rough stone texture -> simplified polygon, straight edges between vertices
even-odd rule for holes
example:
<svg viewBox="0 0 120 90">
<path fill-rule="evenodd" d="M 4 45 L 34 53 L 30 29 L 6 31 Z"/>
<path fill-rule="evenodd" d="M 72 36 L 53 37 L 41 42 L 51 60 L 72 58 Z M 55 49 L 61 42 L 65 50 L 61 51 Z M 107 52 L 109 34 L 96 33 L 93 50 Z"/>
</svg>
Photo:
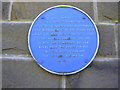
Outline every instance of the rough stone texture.
<svg viewBox="0 0 120 90">
<path fill-rule="evenodd" d="M 3 68 L 2 73 L 3 71 L 3 80 L 2 85 L 3 83 L 3 88 L 9 87 L 14 88 L 23 88 L 27 87 L 36 88 L 36 87 L 43 88 L 47 87 L 50 88 L 57 87 L 61 87 L 61 76 L 53 75 L 40 68 L 35 62 L 32 58 L 28 50 L 27 39 L 28 31 L 31 23 L 3 23 L 2 28 L 3 28 L 2 37 L 2 41 L 3 41 L 2 45 L 3 53 L 4 57 L 6 54 L 6 58 L 3 59 L 2 68 Z M 113 88 L 118 87 L 118 82 L 117 84 L 118 76 L 118 65 L 117 67 L 118 62 L 116 60 L 112 60 L 110 61 L 93 61 L 93 63 L 87 68 L 81 72 L 78 73 L 73 75 L 67 76 L 67 87 L 74 88 Z M 100 48 L 98 54 L 99 55 L 115 55 L 115 41 L 114 30 L 113 25 L 107 25 L 97 24 L 100 35 Z M 30 57 L 33 60 L 29 60 Z"/>
<path fill-rule="evenodd" d="M 3 50 L 10 49 L 16 49 L 20 50 L 19 49 L 24 51 L 25 53 L 29 53 L 27 41 L 28 37 L 28 32 L 30 25 L 30 23 L 21 24 L 11 23 L 10 24 L 4 23 L 2 26 L 3 31 L 2 32 L 2 48 Z M 100 36 L 100 45 L 98 53 L 98 55 L 111 55 L 115 56 L 116 55 L 115 44 L 115 37 L 113 25 L 102 25 L 98 24 L 98 26 L 97 24 Z"/>
<path fill-rule="evenodd" d="M 118 2 L 118 20 L 120 23 L 120 2 Z"/>
<path fill-rule="evenodd" d="M 0 0 L 0 12 L 2 12 L 2 2 Z M 2 13 L 0 13 L 0 22 L 2 19 Z"/>
<path fill-rule="evenodd" d="M 114 25 L 105 25 L 99 24 L 97 25 L 98 29 L 100 38 L 98 39 L 100 40 L 98 54 L 101 55 L 116 55 L 116 49 L 115 42 L 115 38 Z"/>
<path fill-rule="evenodd" d="M 120 22 L 118 25 L 118 55 L 120 59 Z"/>
<path fill-rule="evenodd" d="M 10 59 L 3 59 L 2 66 L 2 87 L 5 88 L 60 88 L 61 78 L 61 76 L 54 75 L 47 72 L 41 68 L 36 64 L 34 60 L 29 61 L 28 59 L 28 61 L 24 60 L 21 60 L 15 59 L 11 61 Z"/>
<path fill-rule="evenodd" d="M 2 2 L 2 19 L 4 20 L 8 20 L 9 14 L 9 12 L 10 2 Z"/>
<path fill-rule="evenodd" d="M 98 18 L 100 22 L 104 21 L 108 21 L 113 22 L 118 21 L 118 4 L 119 6 L 118 2 L 99 2 L 97 3 L 98 7 L 97 6 L 98 10 Z"/>
<path fill-rule="evenodd" d="M 2 64 L 2 84 L 3 88 L 60 88 L 62 84 L 61 81 L 62 80 L 61 76 L 51 74 L 39 67 L 37 63 L 34 61 L 29 52 L 28 47 L 27 41 L 28 37 L 28 31 L 31 23 L 22 23 L 17 22 L 17 23 L 10 22 L 8 23 L 3 23 L 2 26 L 2 53 L 3 57 Z M 69 88 L 117 88 L 118 86 L 118 62 L 117 60 L 113 58 L 112 60 L 105 60 L 104 62 L 104 57 L 101 56 L 105 55 L 109 58 L 107 55 L 115 56 L 117 52 L 116 53 L 115 47 L 116 49 L 115 42 L 116 44 L 115 38 L 115 34 L 114 25 L 110 25 L 103 23 L 105 24 L 97 24 L 100 36 L 100 45 L 97 56 L 98 55 L 100 59 L 99 62 L 96 57 L 93 62 L 84 70 L 76 74 L 68 76 L 66 76 L 66 87 Z M 64 4 L 72 5 L 79 8 L 83 10 L 87 13 L 93 18 L 94 13 L 93 8 L 93 3 L 91 2 L 38 2 L 14 2 L 12 8 L 11 16 L 11 20 L 19 21 L 20 20 L 27 22 L 25 21 L 33 21 L 34 18 L 40 13 L 44 10 L 52 6 Z M 120 21 L 119 13 L 120 14 L 118 9 L 120 9 L 120 2 L 119 5 L 115 2 L 99 2 L 97 3 L 98 7 L 98 22 L 115 22 L 119 20 Z M 0 11 L 3 17 L 1 18 L 4 20 L 8 20 L 8 15 L 10 8 L 10 2 L 1 2 L 0 0 L 0 7 L 2 5 L 2 11 Z M 118 49 L 119 59 L 120 57 L 120 39 L 119 41 L 120 35 L 120 24 L 118 24 Z"/>
<path fill-rule="evenodd" d="M 67 88 L 118 88 L 118 61 L 113 59 L 113 61 L 94 61 L 89 67 L 82 71 L 74 75 L 69 76 L 65 77 L 67 78 Z"/>
<path fill-rule="evenodd" d="M 61 82 L 61 76 L 51 74 L 39 67 L 32 58 L 28 56 L 26 57 L 22 55 L 21 59 L 16 56 L 20 54 L 14 54 L 15 57 L 14 58 L 9 54 L 3 54 L 2 72 L 2 80 L 3 88 L 60 88 L 62 83 Z M 72 75 L 66 76 L 66 87 L 69 88 L 117 88 L 118 86 L 118 61 L 114 58 L 111 59 L 106 61 L 104 58 L 96 58 L 95 59 L 87 68 L 80 72 L 76 74 Z M 7 51 L 8 53 L 13 52 L 18 52 L 16 51 L 10 50 Z"/>
<path fill-rule="evenodd" d="M 2 82 L 3 88 L 57 88 L 61 87 L 61 76 L 51 74 L 39 67 L 33 59 L 30 54 L 28 49 L 27 38 L 29 28 L 31 23 L 21 23 L 17 22 L 17 23 L 10 22 L 8 23 L 3 23 L 2 30 L 2 53 L 3 57 L 2 64 Z M 66 87 L 71 88 L 114 88 L 118 87 L 118 61 L 113 59 L 114 60 L 106 60 L 104 62 L 104 57 L 100 56 L 100 61 L 97 61 L 96 58 L 94 60 L 86 69 L 78 73 L 73 75 L 67 76 L 66 75 L 67 83 Z M 40 13 L 44 10 L 54 5 L 67 4 L 75 6 L 85 11 L 86 12 L 93 18 L 93 3 L 91 2 L 68 2 L 30 2 L 14 2 L 13 5 L 11 15 L 11 19 L 16 21 L 21 20 L 26 22 L 27 20 L 31 21 Z M 98 57 L 100 55 L 109 55 L 114 56 L 116 55 L 115 44 L 115 36 L 114 27 L 113 25 L 101 24 L 97 24 L 100 35 L 100 45 L 98 53 Z M 119 15 L 117 14 L 120 14 L 118 8 L 120 9 L 120 2 L 118 6 L 118 4 L 114 2 L 98 2 L 98 16 L 99 22 L 109 21 L 110 22 L 120 21 Z M 2 14 L 2 19 L 4 20 L 8 20 L 9 4 L 10 6 L 9 2 L 2 2 Z M 120 24 L 118 24 L 119 29 L 118 34 L 118 51 L 120 52 Z M 117 54 L 119 54 L 119 59 L 120 57 L 120 53 Z"/>
<path fill-rule="evenodd" d="M 2 49 L 10 49 L 14 48 L 12 49 L 25 50 L 23 51 L 28 52 L 28 46 L 27 42 L 28 36 L 28 31 L 31 23 L 24 23 L 26 24 L 22 23 L 23 24 L 17 23 L 12 23 L 8 24 L 4 23 L 3 25 L 2 23 Z"/>
<path fill-rule="evenodd" d="M 57 5 L 71 5 L 79 8 L 83 10 L 87 13 L 92 17 L 93 17 L 93 3 L 91 2 L 15 2 L 13 3 L 12 14 L 12 20 L 24 20 L 22 19 L 27 20 L 32 20 L 40 13 L 44 10 L 50 7 Z"/>
</svg>

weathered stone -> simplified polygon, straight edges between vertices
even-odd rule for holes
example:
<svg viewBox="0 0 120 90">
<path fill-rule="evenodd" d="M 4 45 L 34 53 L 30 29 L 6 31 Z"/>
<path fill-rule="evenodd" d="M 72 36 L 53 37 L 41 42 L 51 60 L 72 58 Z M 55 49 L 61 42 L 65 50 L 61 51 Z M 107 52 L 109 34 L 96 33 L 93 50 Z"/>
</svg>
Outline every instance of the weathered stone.
<svg viewBox="0 0 120 90">
<path fill-rule="evenodd" d="M 9 56 L 9 59 L 3 59 L 2 66 L 2 87 L 5 88 L 60 88 L 61 80 L 60 82 L 61 76 L 51 74 L 41 68 L 36 64 L 34 60 L 28 60 L 28 62 L 26 57 L 26 60 L 18 60 L 17 55 L 16 58 L 13 60 L 12 61 Z"/>
<path fill-rule="evenodd" d="M 91 65 L 84 70 L 74 75 L 69 76 L 65 77 L 67 78 L 67 88 L 118 88 L 118 61 L 113 59 L 112 61 L 104 61 L 104 58 L 99 59 L 102 61 L 93 61 L 93 63 L 91 63 Z"/>
<path fill-rule="evenodd" d="M 100 39 L 98 54 L 101 55 L 116 55 L 116 49 L 115 42 L 115 38 L 114 25 L 107 25 L 103 24 L 105 25 L 101 24 L 96 25 L 98 26 L 99 36 L 100 36 L 99 41 Z"/>
<path fill-rule="evenodd" d="M 28 34 L 29 28 L 31 23 L 21 23 L 23 24 L 19 23 L 5 23 L 3 24 L 2 25 L 2 49 L 19 49 L 17 50 L 21 49 L 20 50 L 28 51 L 28 42 L 27 44 L 28 38 Z"/>
<path fill-rule="evenodd" d="M 56 87 L 57 88 L 61 86 L 61 77 L 56 75 L 53 75 L 40 68 L 35 62 L 31 57 L 28 50 L 27 37 L 29 28 L 31 23 L 14 23 L 10 22 L 12 23 L 3 23 L 2 28 L 3 28 L 2 37 L 3 55 L 6 55 L 5 59 L 3 56 L 3 62 L 2 66 L 3 70 L 3 88 L 11 87 L 12 88 L 26 88 L 24 87 L 30 88 L 34 88 L 38 87 L 39 88 L 43 88 L 47 87 L 48 88 L 52 88 Z M 67 77 L 67 87 L 74 88 L 103 88 L 107 87 L 110 88 L 114 88 L 118 87 L 118 72 L 117 74 L 118 70 L 117 64 L 118 64 L 116 60 L 108 61 L 104 61 L 101 57 L 101 61 L 95 61 L 87 68 L 81 72 L 78 73 L 74 75 L 68 76 Z M 114 30 L 113 25 L 109 25 L 97 24 L 100 35 L 100 48 L 98 54 L 99 55 L 115 55 L 115 44 L 114 46 L 115 41 Z M 26 57 L 21 57 L 24 56 Z"/>
<path fill-rule="evenodd" d="M 118 25 L 118 56 L 120 59 L 120 22 Z"/>
<path fill-rule="evenodd" d="M 28 38 L 28 34 L 29 28 L 31 23 L 4 23 L 2 26 L 3 31 L 2 32 L 2 49 L 4 50 L 11 49 L 15 49 L 22 50 L 27 53 L 29 52 L 28 48 L 28 44 L 27 42 Z M 106 25 L 98 24 L 98 26 L 97 24 L 100 36 L 100 44 L 98 52 L 98 55 L 111 55 L 115 56 L 116 54 L 115 43 L 115 39 L 114 26 L 112 25 Z"/>
<path fill-rule="evenodd" d="M 113 22 L 119 21 L 118 20 L 118 4 L 119 6 L 118 2 L 99 2 L 97 3 L 98 7 L 97 6 L 98 10 L 98 18 L 100 22 L 106 21 Z"/>
<path fill-rule="evenodd" d="M 120 22 L 120 2 L 118 2 L 118 22 Z"/>
<path fill-rule="evenodd" d="M 9 16 L 10 4 L 10 2 L 2 2 L 2 19 L 4 20 L 8 20 Z"/>
<path fill-rule="evenodd" d="M 93 3 L 91 2 L 15 2 L 13 3 L 12 14 L 12 20 L 19 20 L 23 19 L 26 20 L 24 19 L 28 20 L 32 20 L 39 14 L 46 9 L 53 6 L 60 5 L 71 5 L 79 8 L 83 10 L 87 13 L 92 17 L 93 17 Z"/>
<path fill-rule="evenodd" d="M 2 2 L 0 0 L 0 12 L 2 12 Z M 0 21 L 2 21 L 2 13 L 0 13 Z"/>
</svg>

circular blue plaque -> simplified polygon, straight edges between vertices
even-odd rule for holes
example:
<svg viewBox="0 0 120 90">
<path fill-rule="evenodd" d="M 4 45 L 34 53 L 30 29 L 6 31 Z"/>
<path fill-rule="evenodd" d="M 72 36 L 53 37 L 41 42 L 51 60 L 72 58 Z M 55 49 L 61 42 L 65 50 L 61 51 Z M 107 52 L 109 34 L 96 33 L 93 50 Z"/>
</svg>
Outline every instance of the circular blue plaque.
<svg viewBox="0 0 120 90">
<path fill-rule="evenodd" d="M 35 60 L 41 67 L 49 72 L 56 74 L 63 75 L 67 75 L 76 73 L 82 70 L 88 66 L 93 60 L 97 52 L 99 44 L 99 36 L 97 28 L 94 22 L 90 17 L 90 16 L 83 11 L 75 7 L 67 5 L 60 5 L 49 8 L 38 15 L 32 24 L 29 31 L 28 40 L 29 49 L 31 54 Z"/>
</svg>

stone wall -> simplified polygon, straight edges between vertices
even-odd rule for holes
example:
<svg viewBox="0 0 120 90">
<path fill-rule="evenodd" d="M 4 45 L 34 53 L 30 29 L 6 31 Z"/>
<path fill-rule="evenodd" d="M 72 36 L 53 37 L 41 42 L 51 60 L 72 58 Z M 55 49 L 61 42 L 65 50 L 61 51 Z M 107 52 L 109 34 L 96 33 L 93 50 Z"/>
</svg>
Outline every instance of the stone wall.
<svg viewBox="0 0 120 90">
<path fill-rule="evenodd" d="M 3 55 L 2 64 L 2 87 L 5 88 L 118 88 L 118 51 L 120 51 L 120 49 L 118 49 L 119 44 L 118 43 L 118 37 L 120 24 L 119 23 L 120 19 L 118 14 L 120 5 L 120 3 L 116 2 L 16 2 L 8 1 L 10 2 L 5 2 L 1 1 L 0 5 L 2 5 L 2 20 L 0 20 L 0 22 L 2 25 L 2 57 Z M 31 24 L 35 17 L 44 10 L 52 6 L 57 5 L 62 5 L 60 4 L 71 5 L 77 7 L 83 10 L 90 15 L 95 22 L 98 28 L 100 36 L 100 46 L 96 57 L 92 63 L 84 70 L 78 73 L 73 75 L 65 76 L 54 75 L 46 71 L 39 67 L 31 56 L 29 50 L 28 51 L 27 39 L 28 31 Z"/>
</svg>

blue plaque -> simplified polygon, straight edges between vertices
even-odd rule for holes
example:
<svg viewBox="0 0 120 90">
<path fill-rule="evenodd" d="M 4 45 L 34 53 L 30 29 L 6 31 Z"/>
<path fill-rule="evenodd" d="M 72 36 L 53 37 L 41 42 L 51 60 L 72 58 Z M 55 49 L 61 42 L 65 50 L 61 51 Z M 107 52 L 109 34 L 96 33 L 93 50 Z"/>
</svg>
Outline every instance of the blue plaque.
<svg viewBox="0 0 120 90">
<path fill-rule="evenodd" d="M 44 11 L 38 15 L 32 24 L 29 31 L 28 40 L 29 49 L 31 54 L 35 60 L 41 67 L 49 72 L 56 74 L 63 75 L 67 75 L 76 73 L 82 70 L 88 66 L 93 60 L 97 52 L 99 44 L 99 36 L 97 28 L 94 22 L 90 17 L 90 16 L 83 11 L 78 8 L 72 6 L 66 5 L 59 5 L 50 8 Z"/>
</svg>

